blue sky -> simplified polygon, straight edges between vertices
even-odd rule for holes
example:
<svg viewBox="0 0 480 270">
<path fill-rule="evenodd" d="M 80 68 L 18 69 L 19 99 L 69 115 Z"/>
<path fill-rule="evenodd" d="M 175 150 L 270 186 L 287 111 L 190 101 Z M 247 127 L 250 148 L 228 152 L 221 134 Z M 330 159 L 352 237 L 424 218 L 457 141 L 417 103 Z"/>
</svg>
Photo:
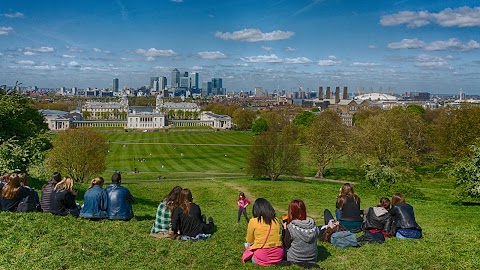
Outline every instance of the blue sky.
<svg viewBox="0 0 480 270">
<path fill-rule="evenodd" d="M 277 88 L 295 91 L 299 88 L 315 90 L 320 86 L 349 86 L 350 92 L 391 89 L 398 93 L 414 91 L 427 91 L 431 93 L 457 93 L 462 89 L 467 94 L 480 94 L 480 2 L 456 0 L 433 1 L 429 0 L 254 0 L 159 0 L 155 1 L 133 0 L 82 0 L 44 1 L 0 0 L 0 84 L 13 85 L 17 79 L 26 86 L 35 85 L 42 87 L 110 87 L 114 78 L 119 78 L 120 86 L 135 87 L 149 84 L 150 76 L 166 76 L 170 82 L 170 71 L 174 68 L 184 71 L 199 73 L 201 82 L 215 77 L 221 77 L 228 91 L 251 90 L 258 85 L 270 91 Z"/>
</svg>

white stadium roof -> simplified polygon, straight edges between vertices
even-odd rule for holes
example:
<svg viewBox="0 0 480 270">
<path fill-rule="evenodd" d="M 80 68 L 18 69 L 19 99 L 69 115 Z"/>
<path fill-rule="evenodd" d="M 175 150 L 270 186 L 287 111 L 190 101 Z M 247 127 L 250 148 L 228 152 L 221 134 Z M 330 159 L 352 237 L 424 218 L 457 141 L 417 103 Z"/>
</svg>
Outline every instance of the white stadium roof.
<svg viewBox="0 0 480 270">
<path fill-rule="evenodd" d="M 399 99 L 395 96 L 381 93 L 367 93 L 359 95 L 353 98 L 356 100 L 362 100 L 381 101 L 395 101 Z"/>
</svg>

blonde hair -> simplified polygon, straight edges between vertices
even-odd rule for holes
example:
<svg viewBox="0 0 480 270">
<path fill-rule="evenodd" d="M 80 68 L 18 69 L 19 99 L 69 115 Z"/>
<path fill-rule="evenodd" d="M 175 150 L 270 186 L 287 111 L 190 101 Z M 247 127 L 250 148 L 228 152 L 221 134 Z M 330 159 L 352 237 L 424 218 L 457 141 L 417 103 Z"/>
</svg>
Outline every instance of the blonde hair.
<svg viewBox="0 0 480 270">
<path fill-rule="evenodd" d="M 102 187 L 104 183 L 104 179 L 101 177 L 97 177 L 93 179 L 92 179 L 88 189 L 92 188 L 93 186 L 97 185 L 101 187 Z"/>
<path fill-rule="evenodd" d="M 55 191 L 72 190 L 73 188 L 73 179 L 69 177 L 64 177 L 60 182 L 56 184 L 54 189 Z"/>
<path fill-rule="evenodd" d="M 8 183 L 4 185 L 2 189 L 1 196 L 5 199 L 14 199 L 21 186 L 20 181 L 20 177 L 15 173 L 14 173 L 9 176 Z"/>
</svg>

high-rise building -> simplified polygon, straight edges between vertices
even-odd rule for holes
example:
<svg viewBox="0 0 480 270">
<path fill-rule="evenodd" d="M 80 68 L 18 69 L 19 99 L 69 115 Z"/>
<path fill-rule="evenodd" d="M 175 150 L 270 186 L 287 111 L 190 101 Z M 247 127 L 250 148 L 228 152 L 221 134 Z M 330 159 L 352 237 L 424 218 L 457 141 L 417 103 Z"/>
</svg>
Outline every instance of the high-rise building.
<svg viewBox="0 0 480 270">
<path fill-rule="evenodd" d="M 167 84 L 167 78 L 163 76 L 162 76 L 160 77 L 159 78 L 159 84 L 158 82 L 159 88 L 160 90 L 164 90 L 166 88 Z"/>
<path fill-rule="evenodd" d="M 343 98 L 344 100 L 348 99 L 348 87 L 345 86 L 343 89 Z"/>
<path fill-rule="evenodd" d="M 61 96 L 65 95 L 65 87 L 61 87 L 60 90 L 60 95 L 63 95 Z"/>
<path fill-rule="evenodd" d="M 112 91 L 114 92 L 118 92 L 119 90 L 119 80 L 118 78 L 114 78 L 113 80 Z"/>
<path fill-rule="evenodd" d="M 324 98 L 324 93 L 323 88 L 321 85 L 319 88 L 318 94 L 318 98 L 319 100 L 323 100 Z"/>
<path fill-rule="evenodd" d="M 197 73 L 190 73 L 190 88 L 193 89 L 198 89 L 199 87 L 199 74 Z"/>
<path fill-rule="evenodd" d="M 178 87 L 183 88 L 188 88 L 189 86 L 189 78 L 187 77 L 180 77 L 180 81 L 179 82 Z"/>
<path fill-rule="evenodd" d="M 160 77 L 150 77 L 150 89 L 154 89 L 154 85 L 156 81 L 158 84 L 159 78 Z"/>
<path fill-rule="evenodd" d="M 331 99 L 331 90 L 329 86 L 327 86 L 326 91 L 326 99 Z"/>
<path fill-rule="evenodd" d="M 211 95 L 212 91 L 212 82 L 206 81 L 208 82 L 203 82 L 202 89 L 202 96 L 206 96 Z"/>
<path fill-rule="evenodd" d="M 77 94 L 78 90 L 78 88 L 76 87 L 72 87 L 71 91 L 73 96 L 75 96 Z"/>
<path fill-rule="evenodd" d="M 171 86 L 174 87 L 178 87 L 180 82 L 180 72 L 179 70 L 175 68 L 176 69 L 172 70 L 171 75 Z"/>
<path fill-rule="evenodd" d="M 222 78 L 212 78 L 212 88 L 217 89 L 223 88 L 222 83 Z"/>
</svg>

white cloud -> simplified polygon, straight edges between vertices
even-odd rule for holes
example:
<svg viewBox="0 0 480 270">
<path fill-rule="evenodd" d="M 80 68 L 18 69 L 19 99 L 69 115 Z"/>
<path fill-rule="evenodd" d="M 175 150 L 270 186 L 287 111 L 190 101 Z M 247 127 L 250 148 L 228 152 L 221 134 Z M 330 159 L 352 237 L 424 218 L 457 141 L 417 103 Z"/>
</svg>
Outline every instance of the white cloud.
<svg viewBox="0 0 480 270">
<path fill-rule="evenodd" d="M 299 57 L 297 58 L 285 58 L 284 63 L 287 64 L 307 64 L 312 62 L 313 61 L 305 57 Z"/>
<path fill-rule="evenodd" d="M 93 69 L 93 68 L 88 66 L 86 67 L 81 67 L 80 70 L 84 71 L 88 71 Z"/>
<path fill-rule="evenodd" d="M 371 49 L 375 49 L 378 47 L 375 45 L 369 45 L 368 48 Z"/>
<path fill-rule="evenodd" d="M 76 58 L 76 56 L 72 55 L 63 54 L 62 57 L 65 58 Z"/>
<path fill-rule="evenodd" d="M 19 61 L 16 63 L 23 65 L 34 65 L 35 63 L 34 61 L 28 60 L 21 60 L 23 61 Z"/>
<path fill-rule="evenodd" d="M 29 55 L 27 56 L 35 55 L 35 53 L 31 51 L 26 51 L 22 53 L 25 55 Z"/>
<path fill-rule="evenodd" d="M 204 68 L 200 66 L 194 66 L 190 69 L 198 71 L 200 70 L 203 70 Z"/>
<path fill-rule="evenodd" d="M 24 55 L 34 55 L 37 53 L 51 53 L 55 51 L 54 48 L 50 47 L 42 47 L 36 48 L 26 47 L 24 48 L 18 48 L 18 51 L 23 52 Z"/>
<path fill-rule="evenodd" d="M 204 59 L 223 59 L 228 57 L 225 54 L 218 51 L 214 51 L 208 52 L 210 51 L 206 51 L 202 52 L 196 53 L 197 57 Z"/>
<path fill-rule="evenodd" d="M 393 42 L 387 45 L 389 49 L 415 49 L 422 48 L 425 46 L 425 42 L 422 41 L 416 38 L 414 39 L 403 39 L 402 41 L 398 42 Z"/>
<path fill-rule="evenodd" d="M 272 55 L 264 55 L 248 57 L 240 58 L 242 61 L 254 63 L 279 63 L 284 61 L 274 54 L 270 54 Z"/>
<path fill-rule="evenodd" d="M 265 46 L 261 46 L 262 49 L 266 51 L 270 51 L 274 48 L 266 46 Z"/>
<path fill-rule="evenodd" d="M 351 66 L 367 67 L 371 67 L 378 66 L 380 65 L 376 63 L 362 62 L 355 62 L 351 64 L 353 65 Z"/>
<path fill-rule="evenodd" d="M 407 25 L 407 27 L 413 28 L 425 26 L 433 23 L 445 27 L 451 27 L 455 26 L 460 27 L 476 27 L 480 26 L 480 7 L 471 8 L 471 7 L 464 6 L 459 8 L 454 9 L 448 8 L 438 13 L 431 13 L 428 11 L 404 11 L 394 14 L 382 16 L 380 20 L 380 25 L 386 26 Z"/>
<path fill-rule="evenodd" d="M 102 50 L 98 48 L 93 48 L 93 51 L 97 53 L 103 53 L 108 54 L 111 52 L 107 50 Z"/>
<path fill-rule="evenodd" d="M 474 40 L 471 40 L 467 42 L 463 42 L 457 39 L 453 38 L 446 41 L 434 41 L 428 44 L 416 38 L 414 39 L 404 39 L 399 42 L 395 42 L 388 44 L 388 48 L 393 49 L 422 49 L 428 51 L 444 51 L 448 50 L 459 51 L 468 51 L 476 49 L 480 49 L 480 43 Z"/>
<path fill-rule="evenodd" d="M 149 55 L 146 59 L 146 61 L 151 62 L 156 60 L 154 57 L 150 56 Z"/>
<path fill-rule="evenodd" d="M 171 2 L 178 3 L 183 3 L 183 0 L 170 0 Z"/>
<path fill-rule="evenodd" d="M 14 32 L 14 29 L 11 27 L 0 27 L 0 35 L 8 35 Z"/>
<path fill-rule="evenodd" d="M 294 52 L 297 50 L 294 48 L 290 47 L 286 47 L 284 50 L 288 52 Z"/>
<path fill-rule="evenodd" d="M 415 66 L 419 67 L 430 68 L 448 68 L 448 62 L 445 58 L 441 57 L 426 55 L 420 55 L 415 58 Z"/>
<path fill-rule="evenodd" d="M 79 63 L 75 61 L 72 61 L 67 64 L 67 65 L 71 67 L 80 67 L 80 64 Z"/>
<path fill-rule="evenodd" d="M 340 62 L 335 56 L 329 56 L 328 59 L 320 60 L 318 61 L 318 65 L 323 66 L 333 66 L 341 64 L 341 60 Z"/>
<path fill-rule="evenodd" d="M 19 12 L 14 12 L 16 13 L 8 13 L 2 14 L 0 15 L 8 18 L 23 18 L 24 16 L 25 15 Z"/>
<path fill-rule="evenodd" d="M 66 47 L 69 52 L 83 52 L 83 50 L 79 49 L 80 48 L 67 46 Z"/>
<path fill-rule="evenodd" d="M 176 52 L 170 49 L 166 50 L 159 50 L 155 48 L 151 48 L 147 50 L 141 49 L 139 49 L 135 50 L 135 53 L 142 55 L 146 57 L 169 56 L 173 56 L 177 55 Z"/>
<path fill-rule="evenodd" d="M 245 29 L 237 31 L 231 32 L 216 32 L 214 37 L 220 38 L 226 40 L 231 40 L 251 42 L 283 40 L 291 38 L 294 34 L 294 32 L 277 30 L 271 32 L 265 33 L 261 32 L 259 29 L 255 29 L 249 28 L 250 29 Z"/>
</svg>

